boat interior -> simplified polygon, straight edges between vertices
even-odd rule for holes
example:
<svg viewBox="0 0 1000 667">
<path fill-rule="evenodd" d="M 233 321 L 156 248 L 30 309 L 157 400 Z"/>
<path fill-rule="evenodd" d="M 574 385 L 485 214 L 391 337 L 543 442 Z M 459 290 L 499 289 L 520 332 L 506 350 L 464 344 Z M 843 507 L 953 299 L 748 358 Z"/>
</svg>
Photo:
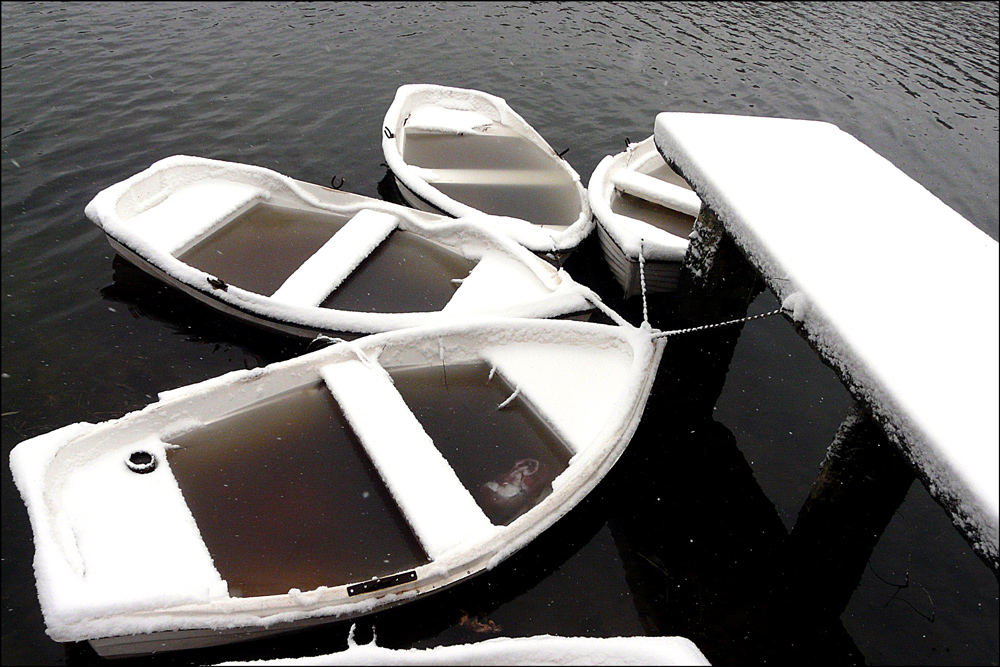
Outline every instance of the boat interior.
<svg viewBox="0 0 1000 667">
<path fill-rule="evenodd" d="M 413 569 L 432 559 L 424 545 L 441 536 L 417 536 L 421 521 L 407 518 L 383 479 L 418 493 L 446 494 L 449 506 L 466 502 L 469 494 L 491 525 L 506 525 L 550 494 L 552 480 L 567 468 L 572 452 L 564 441 L 489 363 L 475 362 L 391 369 L 389 381 L 380 372 L 358 369 L 359 376 L 324 372 L 324 382 L 308 383 L 169 439 L 168 461 L 215 563 L 234 597 L 286 594 L 291 587 L 303 590 L 361 582 Z M 341 402 L 348 402 L 353 420 L 382 421 L 395 411 L 402 422 L 414 418 L 467 492 L 450 488 L 455 480 L 411 467 L 395 457 L 377 456 L 370 424 L 362 427 L 366 444 L 345 417 Z M 360 376 L 400 399 L 375 406 L 350 398 Z M 459 521 L 426 530 L 455 532 L 447 540 L 463 540 L 468 527 Z M 417 498 L 406 498 L 405 513 L 422 512 Z M 429 446 L 416 434 L 405 445 L 412 450 Z M 335 399 L 332 387 L 342 390 Z"/>
<path fill-rule="evenodd" d="M 665 205 L 650 193 L 661 187 L 663 183 L 691 192 L 691 188 L 657 153 L 648 156 L 632 168 L 624 167 L 611 176 L 614 187 L 610 200 L 610 208 L 613 213 L 643 222 L 680 238 L 687 238 L 692 232 L 696 217 Z M 656 179 L 650 184 L 649 179 Z"/>
<path fill-rule="evenodd" d="M 399 142 L 404 163 L 419 168 L 422 177 L 448 197 L 488 214 L 514 217 L 547 227 L 564 228 L 577 220 L 581 212 L 576 187 L 571 176 L 555 162 L 550 152 L 499 122 L 463 130 L 459 132 L 432 124 L 419 124 L 416 110 L 400 130 Z"/>
</svg>

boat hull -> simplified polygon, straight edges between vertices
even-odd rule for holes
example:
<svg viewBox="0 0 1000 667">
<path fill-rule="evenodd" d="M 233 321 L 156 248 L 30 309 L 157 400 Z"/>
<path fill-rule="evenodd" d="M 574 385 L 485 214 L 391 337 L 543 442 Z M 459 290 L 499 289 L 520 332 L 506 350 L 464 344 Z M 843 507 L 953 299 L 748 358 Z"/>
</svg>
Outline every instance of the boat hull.
<svg viewBox="0 0 1000 667">
<path fill-rule="evenodd" d="M 265 368 L 239 372 L 162 394 L 157 403 L 117 420 L 96 425 L 75 425 L 19 444 L 11 455 L 11 468 L 28 510 L 36 540 L 36 575 L 48 632 L 57 641 L 91 641 L 102 655 L 124 655 L 230 643 L 325 622 L 356 617 L 432 594 L 491 568 L 518 551 L 583 499 L 615 464 L 637 427 L 662 353 L 662 342 L 641 329 L 576 322 L 495 319 L 385 333 L 342 343 Z M 291 391 L 320 382 L 331 391 L 428 558 L 391 575 L 359 576 L 355 583 L 337 583 L 243 597 L 235 592 L 239 575 L 221 573 L 225 563 L 199 513 L 196 487 L 186 486 L 182 453 L 213 437 L 212 425 L 248 415 Z M 563 469 L 542 492 L 507 519 L 488 514 L 478 495 L 484 487 L 466 484 L 461 462 L 422 471 L 423 462 L 405 463 L 391 453 L 397 439 L 425 438 L 422 431 L 380 433 L 411 420 L 412 395 L 393 404 L 395 392 L 407 392 L 407 369 L 440 368 L 453 383 L 459 383 L 461 367 L 485 361 L 515 392 L 498 406 L 503 411 L 509 401 L 569 448 Z M 117 535 L 117 527 L 99 512 L 132 513 L 147 520 L 129 521 L 130 541 L 117 547 L 103 547 L 98 538 Z M 139 448 L 153 453 L 162 463 L 151 475 L 113 463 Z M 427 483 L 444 495 L 444 512 L 471 511 L 450 521 L 423 507 Z M 497 479 L 501 487 L 519 483 L 540 466 L 519 461 L 509 475 Z M 133 592 L 131 570 L 156 573 L 165 566 L 179 571 L 142 579 L 151 592 Z M 432 444 L 406 446 L 450 453 L 463 443 L 434 435 Z M 392 400 L 374 402 L 365 399 L 380 392 Z M 439 433 L 433 423 L 420 421 L 427 433 Z M 229 514 L 225 525 L 239 526 L 238 519 Z M 566 387 L 565 395 L 554 395 L 552 387 Z M 395 382 L 379 378 L 389 371 Z M 414 488 L 413 469 L 421 474 Z"/>
<path fill-rule="evenodd" d="M 286 335 L 301 337 L 362 335 L 472 315 L 491 315 L 540 318 L 565 316 L 590 310 L 590 291 L 520 245 L 473 220 L 455 220 L 403 206 L 301 182 L 259 167 L 175 155 L 99 193 L 87 207 L 87 215 L 104 231 L 115 251 L 148 273 L 225 314 Z"/>
</svg>

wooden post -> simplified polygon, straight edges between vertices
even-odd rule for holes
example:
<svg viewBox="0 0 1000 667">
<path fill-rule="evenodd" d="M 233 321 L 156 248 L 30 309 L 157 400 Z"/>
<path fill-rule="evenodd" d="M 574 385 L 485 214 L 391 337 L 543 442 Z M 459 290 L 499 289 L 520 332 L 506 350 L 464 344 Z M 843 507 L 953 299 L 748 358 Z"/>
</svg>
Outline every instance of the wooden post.
<svg viewBox="0 0 1000 667">
<path fill-rule="evenodd" d="M 679 277 L 678 290 L 672 297 L 676 315 L 670 322 L 670 328 L 687 328 L 744 317 L 750 304 L 764 287 L 754 268 L 748 263 L 739 249 L 725 233 L 715 213 L 704 205 L 695 224 L 693 236 Z M 735 348 L 742 330 L 742 324 L 671 337 L 666 346 L 657 380 L 676 401 L 674 408 L 680 413 L 709 419 L 722 390 Z"/>
</svg>

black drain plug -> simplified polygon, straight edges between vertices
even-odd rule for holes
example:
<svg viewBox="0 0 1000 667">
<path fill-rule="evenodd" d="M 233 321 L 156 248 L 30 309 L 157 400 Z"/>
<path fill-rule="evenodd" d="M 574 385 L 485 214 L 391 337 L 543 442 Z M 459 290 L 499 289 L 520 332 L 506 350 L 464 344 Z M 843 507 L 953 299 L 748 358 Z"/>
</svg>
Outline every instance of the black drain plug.
<svg viewBox="0 0 1000 667">
<path fill-rule="evenodd" d="M 139 474 L 143 474 L 151 472 L 157 467 L 157 460 L 154 455 L 146 451 L 135 451 L 129 457 L 126 462 L 129 469 Z"/>
</svg>

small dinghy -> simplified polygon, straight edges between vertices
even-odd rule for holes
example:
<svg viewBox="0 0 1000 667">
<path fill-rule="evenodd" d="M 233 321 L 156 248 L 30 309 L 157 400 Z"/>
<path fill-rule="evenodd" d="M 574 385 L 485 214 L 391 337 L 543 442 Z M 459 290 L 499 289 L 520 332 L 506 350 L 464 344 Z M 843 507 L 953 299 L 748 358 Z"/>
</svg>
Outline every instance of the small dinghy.
<svg viewBox="0 0 1000 667">
<path fill-rule="evenodd" d="M 606 156 L 595 169 L 589 182 L 588 195 L 597 226 L 599 240 L 607 263 L 628 297 L 640 294 L 643 276 L 647 293 L 668 292 L 676 289 L 679 270 L 688 246 L 688 239 L 701 206 L 700 200 L 690 187 L 663 159 L 650 136 L 646 140 L 629 145 L 626 151 L 613 156 Z M 640 276 L 640 255 L 644 274 Z"/>
<path fill-rule="evenodd" d="M 459 217 L 482 212 L 496 217 L 492 225 L 534 252 L 562 256 L 575 248 L 592 231 L 593 223 L 586 192 L 577 173 L 547 142 L 500 98 L 479 91 L 433 85 L 401 85 L 385 117 L 382 144 L 385 158 L 403 197 L 412 207 Z"/>
<path fill-rule="evenodd" d="M 37 588 L 48 634 L 56 641 L 90 641 L 101 655 L 127 655 L 224 643 L 368 613 L 425 596 L 497 565 L 533 539 L 583 499 L 613 466 L 637 428 L 664 346 L 647 328 L 574 321 L 501 318 L 399 330 L 341 342 L 300 357 L 162 393 L 156 403 L 118 419 L 97 424 L 77 423 L 17 444 L 10 456 L 11 471 L 28 510 L 34 536 Z"/>
<path fill-rule="evenodd" d="M 116 252 L 152 275 L 223 312 L 282 333 L 311 338 L 321 335 L 367 334 L 471 315 L 492 315 L 546 318 L 588 311 L 590 291 L 524 248 L 471 218 L 455 220 L 362 196 L 299 181 L 261 167 L 176 155 L 157 162 L 144 171 L 99 193 L 86 207 L 87 216 L 103 229 Z"/>
</svg>

